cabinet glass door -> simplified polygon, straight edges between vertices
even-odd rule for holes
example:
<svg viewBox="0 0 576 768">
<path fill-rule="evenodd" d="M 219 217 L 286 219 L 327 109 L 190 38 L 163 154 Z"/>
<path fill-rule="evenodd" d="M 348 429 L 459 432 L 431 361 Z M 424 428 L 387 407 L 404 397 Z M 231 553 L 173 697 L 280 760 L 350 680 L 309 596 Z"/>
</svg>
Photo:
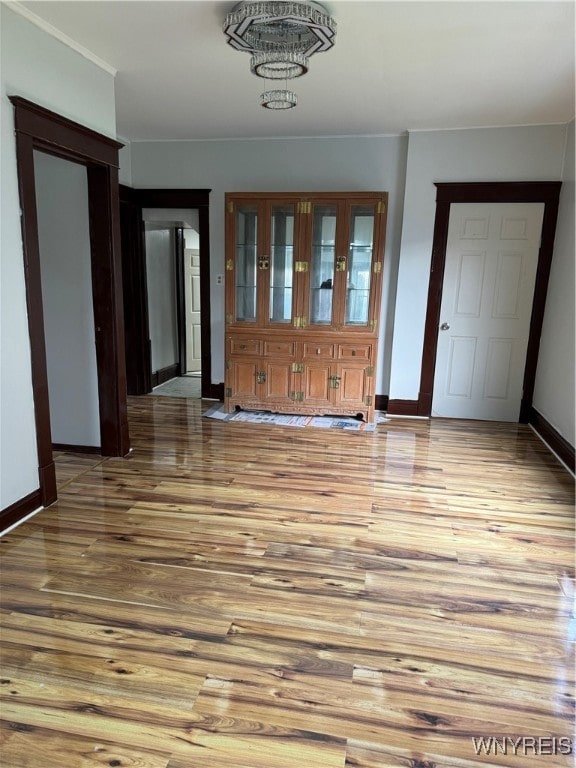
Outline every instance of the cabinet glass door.
<svg viewBox="0 0 576 768">
<path fill-rule="evenodd" d="M 294 205 L 271 205 L 270 261 L 270 282 L 269 321 L 275 323 L 291 323 L 292 319 L 293 289 L 294 234 L 295 226 Z"/>
<path fill-rule="evenodd" d="M 312 246 L 310 266 L 310 324 L 330 325 L 333 320 L 333 294 L 336 236 L 337 205 L 314 204 L 313 209 L 312 238 Z"/>
<path fill-rule="evenodd" d="M 236 223 L 235 284 L 235 320 L 241 322 L 255 322 L 257 309 L 256 296 L 257 274 L 258 220 L 258 209 L 256 205 L 238 205 L 236 209 Z"/>
<path fill-rule="evenodd" d="M 374 243 L 375 205 L 352 205 L 350 211 L 350 237 L 348 253 L 345 311 L 345 325 L 352 326 L 367 326 L 369 319 L 370 296 L 372 273 L 372 262 Z"/>
</svg>

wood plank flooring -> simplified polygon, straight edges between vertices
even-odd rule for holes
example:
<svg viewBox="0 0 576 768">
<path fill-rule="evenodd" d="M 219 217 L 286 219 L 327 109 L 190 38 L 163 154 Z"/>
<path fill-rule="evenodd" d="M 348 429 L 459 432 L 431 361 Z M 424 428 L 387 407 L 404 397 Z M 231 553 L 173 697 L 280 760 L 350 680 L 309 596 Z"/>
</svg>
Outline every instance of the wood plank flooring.
<svg viewBox="0 0 576 768">
<path fill-rule="evenodd" d="M 477 766 L 566 766 L 574 764 L 574 479 L 524 425 L 393 419 L 370 434 L 217 422 L 201 416 L 207 405 L 198 400 L 143 397 L 129 400 L 133 451 L 127 459 L 58 454 L 59 502 L 1 538 L 1 765 L 5 768 L 403 768 L 473 768 Z"/>
</svg>

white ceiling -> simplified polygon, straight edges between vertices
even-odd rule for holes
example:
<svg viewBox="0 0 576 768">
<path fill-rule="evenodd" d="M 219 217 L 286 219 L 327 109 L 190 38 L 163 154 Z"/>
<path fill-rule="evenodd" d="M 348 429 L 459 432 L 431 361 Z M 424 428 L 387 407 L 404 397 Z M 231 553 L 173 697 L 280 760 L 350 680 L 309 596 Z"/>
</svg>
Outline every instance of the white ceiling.
<svg viewBox="0 0 576 768">
<path fill-rule="evenodd" d="M 270 137 L 399 134 L 408 130 L 564 123 L 574 118 L 574 3 L 527 0 L 436 2 L 337 0 L 325 4 L 339 25 L 334 49 L 312 57 L 309 74 L 288 83 L 300 99 L 294 110 L 269 111 L 259 107 L 259 95 L 264 89 L 264 81 L 249 73 L 249 55 L 230 48 L 222 31 L 223 18 L 236 3 L 192 0 L 101 1 L 68 0 L 62 3 L 47 0 L 19 3 L 115 68 L 118 135 L 131 140 L 161 140 Z"/>
</svg>

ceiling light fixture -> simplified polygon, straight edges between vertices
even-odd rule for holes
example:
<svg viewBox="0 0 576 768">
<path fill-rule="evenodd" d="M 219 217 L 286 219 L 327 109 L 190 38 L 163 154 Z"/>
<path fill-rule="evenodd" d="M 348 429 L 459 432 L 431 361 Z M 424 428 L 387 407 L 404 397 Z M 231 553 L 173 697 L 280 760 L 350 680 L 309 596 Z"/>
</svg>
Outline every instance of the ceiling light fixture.
<svg viewBox="0 0 576 768">
<path fill-rule="evenodd" d="M 309 65 L 309 59 L 304 54 L 287 51 L 274 51 L 268 52 L 255 53 L 252 57 L 250 67 L 252 73 L 258 76 L 269 79 L 291 79 L 302 76 L 308 71 Z"/>
<path fill-rule="evenodd" d="M 261 106 L 268 109 L 277 110 L 289 109 L 295 107 L 298 101 L 297 96 L 294 92 L 287 90 L 270 90 L 261 94 L 260 100 Z"/>
<path fill-rule="evenodd" d="M 250 67 L 252 74 L 271 80 L 285 80 L 297 78 L 307 73 L 309 68 L 309 57 L 316 53 L 327 51 L 335 44 L 336 23 L 320 3 L 301 0 L 268 0 L 261 2 L 240 2 L 225 18 L 223 30 L 229 44 L 237 50 L 252 53 Z M 260 104 L 267 109 L 289 109 L 297 105 L 297 95 L 287 90 L 267 91 L 261 95 Z"/>
</svg>

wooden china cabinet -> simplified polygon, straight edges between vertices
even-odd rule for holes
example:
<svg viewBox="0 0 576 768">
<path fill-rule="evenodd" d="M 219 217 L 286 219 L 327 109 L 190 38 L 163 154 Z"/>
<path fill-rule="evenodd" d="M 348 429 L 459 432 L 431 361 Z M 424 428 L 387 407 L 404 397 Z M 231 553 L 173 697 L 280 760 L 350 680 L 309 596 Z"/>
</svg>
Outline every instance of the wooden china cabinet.
<svg viewBox="0 0 576 768">
<path fill-rule="evenodd" d="M 386 222 L 387 194 L 382 192 L 330 193 L 227 193 L 226 198 L 226 359 L 225 404 L 227 413 L 237 408 L 266 410 L 283 413 L 353 415 L 374 422 L 374 389 Z"/>
</svg>

